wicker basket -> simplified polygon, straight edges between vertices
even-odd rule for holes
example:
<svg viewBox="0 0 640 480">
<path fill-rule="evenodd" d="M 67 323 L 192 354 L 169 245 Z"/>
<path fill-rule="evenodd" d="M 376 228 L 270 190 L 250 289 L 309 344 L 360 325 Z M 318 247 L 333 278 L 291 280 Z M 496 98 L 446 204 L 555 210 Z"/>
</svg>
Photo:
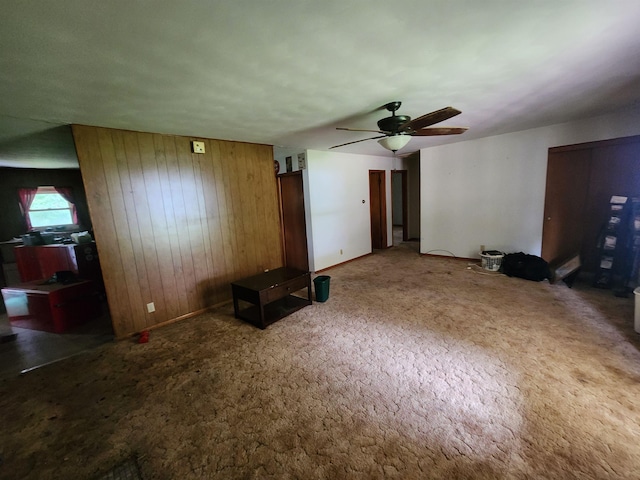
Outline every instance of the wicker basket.
<svg viewBox="0 0 640 480">
<path fill-rule="evenodd" d="M 480 252 L 482 268 L 486 270 L 495 272 L 499 271 L 504 254 L 502 253 L 496 254 L 495 255 L 493 251 L 492 254 Z"/>
</svg>

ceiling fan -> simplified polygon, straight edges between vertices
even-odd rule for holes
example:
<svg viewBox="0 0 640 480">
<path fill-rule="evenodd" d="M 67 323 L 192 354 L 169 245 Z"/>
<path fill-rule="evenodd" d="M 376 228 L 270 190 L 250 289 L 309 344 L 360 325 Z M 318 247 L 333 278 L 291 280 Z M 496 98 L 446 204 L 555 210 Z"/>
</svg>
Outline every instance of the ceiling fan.
<svg viewBox="0 0 640 480">
<path fill-rule="evenodd" d="M 462 112 L 452 107 L 447 107 L 421 116 L 413 120 L 407 115 L 395 115 L 401 104 L 400 100 L 388 103 L 384 107 L 393 114 L 376 122 L 380 130 L 356 129 L 338 127 L 337 130 L 372 132 L 383 134 L 379 136 L 358 140 L 330 147 L 332 149 L 364 141 L 375 139 L 385 148 L 394 152 L 406 146 L 412 136 L 428 136 L 462 134 L 466 131 L 467 127 L 430 127 L 430 126 L 453 117 Z"/>
</svg>

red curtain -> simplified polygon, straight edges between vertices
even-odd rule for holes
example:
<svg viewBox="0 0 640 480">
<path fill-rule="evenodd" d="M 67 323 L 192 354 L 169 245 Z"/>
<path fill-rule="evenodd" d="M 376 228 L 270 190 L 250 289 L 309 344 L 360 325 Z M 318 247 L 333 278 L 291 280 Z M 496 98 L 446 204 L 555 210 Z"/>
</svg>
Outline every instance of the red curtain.
<svg viewBox="0 0 640 480">
<path fill-rule="evenodd" d="M 24 187 L 26 188 L 19 188 L 18 191 L 19 200 L 25 220 L 27 226 L 27 230 L 30 230 L 32 228 L 30 220 L 28 213 L 31 205 L 36 194 L 38 189 L 37 188 Z"/>
<path fill-rule="evenodd" d="M 77 213 L 75 203 L 75 198 L 73 193 L 73 189 L 70 187 L 54 187 L 57 192 L 67 201 L 72 204 L 71 212 L 72 214 L 72 219 L 74 224 L 78 224 Z"/>
</svg>

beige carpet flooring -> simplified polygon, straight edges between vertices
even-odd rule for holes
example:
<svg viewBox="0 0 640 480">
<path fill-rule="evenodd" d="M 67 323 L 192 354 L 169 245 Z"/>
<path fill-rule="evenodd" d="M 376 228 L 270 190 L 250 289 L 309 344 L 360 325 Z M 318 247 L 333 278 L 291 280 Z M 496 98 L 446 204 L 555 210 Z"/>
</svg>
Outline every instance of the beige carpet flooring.
<svg viewBox="0 0 640 480">
<path fill-rule="evenodd" d="M 634 299 L 615 298 L 610 292 L 581 285 L 538 283 L 483 272 L 460 260 L 421 256 L 401 245 L 323 272 L 331 276 L 329 301 L 304 308 L 263 331 L 234 318 L 230 306 L 152 332 L 147 345 L 122 340 L 0 383 L 2 434 L 0 438 L 0 478 L 41 479 L 96 479 L 127 459 L 136 458 L 143 479 L 378 479 L 640 479 L 640 336 L 633 331 Z"/>
</svg>

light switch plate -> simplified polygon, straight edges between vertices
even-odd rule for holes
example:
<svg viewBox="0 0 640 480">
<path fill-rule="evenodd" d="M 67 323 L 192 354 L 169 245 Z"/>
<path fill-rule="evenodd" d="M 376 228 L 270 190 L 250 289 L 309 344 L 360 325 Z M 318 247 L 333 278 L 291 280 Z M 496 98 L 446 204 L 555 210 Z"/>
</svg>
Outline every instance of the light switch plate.
<svg viewBox="0 0 640 480">
<path fill-rule="evenodd" d="M 205 143 L 201 141 L 192 141 L 191 144 L 193 153 L 205 153 Z"/>
</svg>

